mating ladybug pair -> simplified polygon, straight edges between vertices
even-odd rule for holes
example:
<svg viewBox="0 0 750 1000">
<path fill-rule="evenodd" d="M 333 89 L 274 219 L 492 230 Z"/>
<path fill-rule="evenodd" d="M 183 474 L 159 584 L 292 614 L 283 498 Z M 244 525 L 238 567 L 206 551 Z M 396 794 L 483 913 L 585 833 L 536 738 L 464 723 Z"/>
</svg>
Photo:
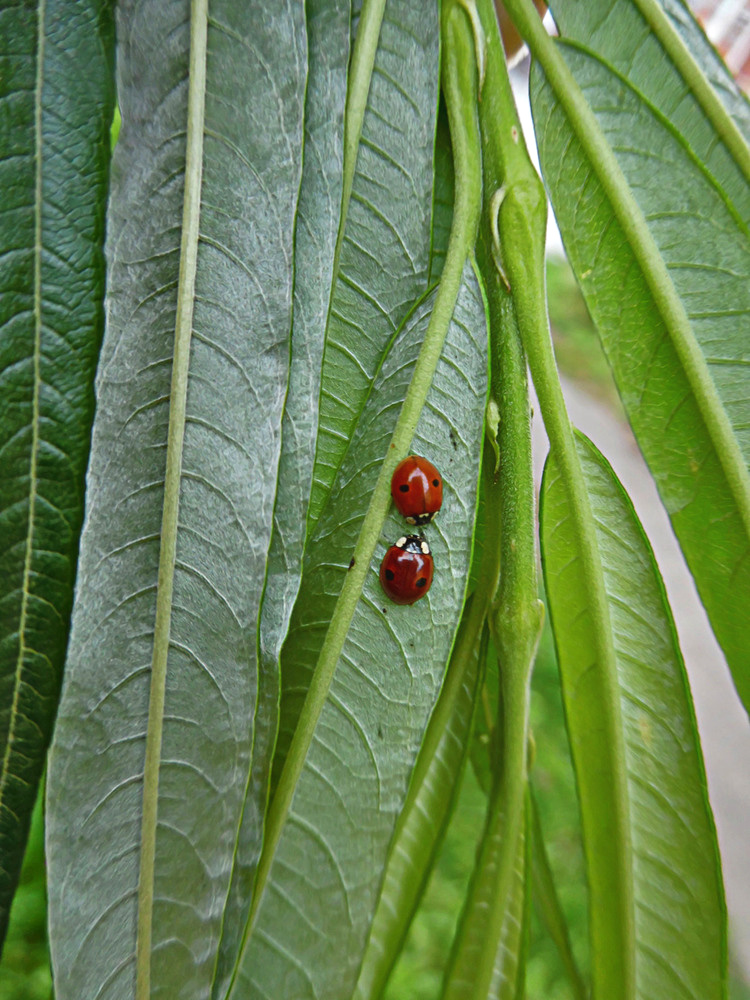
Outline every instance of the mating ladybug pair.
<svg viewBox="0 0 750 1000">
<path fill-rule="evenodd" d="M 410 605 L 426 594 L 432 583 L 434 566 L 428 543 L 421 535 L 410 534 L 399 539 L 385 554 L 380 569 L 380 580 L 384 591 L 395 604 Z M 394 472 L 391 484 L 391 494 L 397 508 L 410 524 L 420 527 L 429 523 L 442 505 L 442 480 L 436 468 L 427 459 L 412 455 L 400 462 Z"/>
</svg>

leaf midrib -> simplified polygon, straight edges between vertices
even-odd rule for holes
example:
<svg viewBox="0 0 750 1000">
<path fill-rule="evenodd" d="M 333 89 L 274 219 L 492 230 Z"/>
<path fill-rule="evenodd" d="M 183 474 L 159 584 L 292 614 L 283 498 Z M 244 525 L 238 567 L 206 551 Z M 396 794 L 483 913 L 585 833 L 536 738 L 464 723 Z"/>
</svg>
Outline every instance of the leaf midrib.
<svg viewBox="0 0 750 1000">
<path fill-rule="evenodd" d="M 139 878 L 136 955 L 136 1000 L 149 1000 L 151 989 L 150 978 L 158 789 L 175 564 L 182 460 L 199 235 L 206 79 L 208 0 L 191 0 L 185 181 L 175 328 L 175 345 L 171 386 L 162 526 L 157 585 L 152 664 L 143 784 L 143 807 L 141 829 L 141 857 Z"/>
<path fill-rule="evenodd" d="M 692 164 L 705 178 L 725 205 L 735 224 L 746 236 L 750 236 L 750 225 L 741 215 L 724 186 L 690 145 L 683 134 L 650 98 L 612 63 L 594 50 L 578 40 L 569 38 L 560 38 L 559 44 L 572 50 L 579 52 L 599 64 L 619 80 L 622 85 L 637 98 L 679 145 Z"/>
<path fill-rule="evenodd" d="M 14 673 L 13 692 L 8 732 L 0 774 L 0 804 L 4 801 L 5 791 L 10 773 L 10 763 L 19 715 L 19 705 L 25 654 L 27 650 L 25 633 L 27 624 L 31 572 L 35 529 L 35 515 L 38 480 L 37 467 L 40 437 L 39 432 L 40 410 L 42 302 L 41 287 L 42 213 L 42 93 L 44 78 L 46 0 L 39 0 L 37 35 L 37 62 L 34 97 L 35 164 L 33 312 L 34 319 L 32 422 L 32 437 L 29 464 L 29 500 L 28 523 L 25 546 L 21 607 L 18 632 L 18 655 Z"/>
<path fill-rule="evenodd" d="M 750 150 L 735 122 L 724 107 L 721 101 L 680 36 L 674 29 L 666 13 L 655 0 L 631 0 L 634 4 L 667 53 L 682 79 L 687 85 L 706 116 L 713 126 L 745 177 L 746 181 L 750 182 Z"/>
<path fill-rule="evenodd" d="M 728 416 L 719 396 L 683 305 L 641 210 L 594 114 L 557 47 L 539 22 L 530 21 L 527 39 L 583 151 L 587 161 L 598 180 L 646 281 L 669 338 L 674 348 L 719 461 L 746 533 L 750 538 L 750 476 Z"/>
</svg>

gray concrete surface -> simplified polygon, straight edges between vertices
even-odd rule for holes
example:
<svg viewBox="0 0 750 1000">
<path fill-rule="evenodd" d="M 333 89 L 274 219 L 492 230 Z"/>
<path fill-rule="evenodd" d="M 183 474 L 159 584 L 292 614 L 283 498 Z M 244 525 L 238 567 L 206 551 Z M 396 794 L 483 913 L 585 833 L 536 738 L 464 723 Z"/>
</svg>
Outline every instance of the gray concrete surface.
<svg viewBox="0 0 750 1000">
<path fill-rule="evenodd" d="M 630 431 L 610 410 L 571 384 L 563 384 L 571 421 L 587 434 L 608 459 L 629 494 L 654 549 L 674 615 L 695 704 L 696 714 L 702 741 L 711 804 L 713 808 L 722 859 L 730 929 L 732 957 L 742 975 L 750 984 L 750 722 L 736 695 L 724 657 L 717 643 L 652 480 Z M 548 445 L 536 404 L 533 425 L 534 452 L 538 486 Z"/>
</svg>

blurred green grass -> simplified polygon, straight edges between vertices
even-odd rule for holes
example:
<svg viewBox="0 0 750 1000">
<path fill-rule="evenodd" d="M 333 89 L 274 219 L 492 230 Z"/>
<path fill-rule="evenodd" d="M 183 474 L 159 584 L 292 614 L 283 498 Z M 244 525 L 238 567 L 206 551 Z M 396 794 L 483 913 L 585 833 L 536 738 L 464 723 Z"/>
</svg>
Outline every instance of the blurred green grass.
<svg viewBox="0 0 750 1000">
<path fill-rule="evenodd" d="M 43 797 L 40 792 L 34 811 L 28 843 L 18 889 L 13 902 L 0 970 L 0 999 L 5 1000 L 51 1000 L 52 992 L 46 929 L 46 874 L 44 857 Z"/>
<path fill-rule="evenodd" d="M 606 404 L 624 420 L 624 413 L 610 369 L 596 330 L 570 266 L 565 258 L 551 254 L 547 259 L 546 271 L 548 308 L 555 356 L 560 370 L 564 376 L 574 381 L 588 393 Z"/>
</svg>

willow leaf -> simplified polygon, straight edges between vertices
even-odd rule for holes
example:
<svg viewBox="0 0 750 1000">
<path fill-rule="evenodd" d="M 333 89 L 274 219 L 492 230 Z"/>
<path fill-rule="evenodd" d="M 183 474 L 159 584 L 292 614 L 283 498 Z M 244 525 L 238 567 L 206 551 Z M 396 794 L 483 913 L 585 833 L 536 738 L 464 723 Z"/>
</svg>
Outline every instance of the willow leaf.
<svg viewBox="0 0 750 1000">
<path fill-rule="evenodd" d="M 399 608 L 385 600 L 378 578 L 379 563 L 387 548 L 403 531 L 403 520 L 393 511 L 387 518 L 336 663 L 332 683 L 299 776 L 233 998 L 277 997 L 280 982 L 291 996 L 350 1000 L 377 902 L 389 846 L 431 710 L 437 698 L 460 613 L 469 565 L 486 389 L 486 352 L 484 306 L 474 274 L 467 264 L 455 310 L 411 445 L 416 452 L 433 454 L 443 474 L 446 493 L 443 507 L 429 540 L 439 574 L 428 595 L 412 607 Z M 284 653 L 312 670 L 321 646 L 321 636 L 338 629 L 337 599 L 350 569 L 350 558 L 366 520 L 378 467 L 382 464 L 429 325 L 435 297 L 431 294 L 409 318 L 385 359 L 346 456 L 333 493 L 311 541 L 301 593 Z"/>
<path fill-rule="evenodd" d="M 256 634 L 276 490 L 283 402 L 288 379 L 294 221 L 299 184 L 306 63 L 304 12 L 301 5 L 226 2 L 135 0 L 118 6 L 118 90 L 123 122 L 115 155 L 108 227 L 108 319 L 97 384 L 97 408 L 67 676 L 51 759 L 48 793 L 51 945 L 57 998 L 206 997 L 210 992 L 253 748 L 253 716 L 258 688 Z"/>
<path fill-rule="evenodd" d="M 382 17 L 371 75 L 361 80 L 353 69 L 351 85 L 367 96 L 359 141 L 351 152 L 356 159 L 326 339 L 320 402 L 319 429 L 309 520 L 311 528 L 318 519 L 388 343 L 426 287 L 429 269 L 431 204 L 433 184 L 433 148 L 437 115 L 439 40 L 437 4 L 418 5 L 408 0 L 388 0 Z M 364 14 L 373 3 L 365 3 L 358 31 L 357 46 L 373 43 L 360 35 L 369 25 Z"/>
<path fill-rule="evenodd" d="M 466 605 L 444 684 L 427 730 L 412 776 L 408 795 L 391 844 L 382 886 L 354 996 L 356 1000 L 376 1000 L 381 997 L 393 967 L 400 953 L 454 808 L 468 751 L 479 682 L 486 661 L 489 632 L 486 625 L 480 642 L 478 632 L 482 625 L 485 608 L 470 598 Z"/>
<path fill-rule="evenodd" d="M 104 221 L 109 165 L 109 131 L 113 110 L 114 23 L 109 0 L 89 0 L 73 5 L 56 0 L 2 4 L 0 19 L 0 409 L 0 949 L 4 938 L 58 699 L 73 596 L 77 550 L 83 513 L 83 487 L 93 413 L 94 373 L 104 322 Z"/>
<path fill-rule="evenodd" d="M 750 648 L 746 640 L 746 610 L 750 597 L 750 422 L 746 328 L 750 311 L 750 244 L 747 221 L 724 157 L 713 174 L 702 160 L 720 140 L 718 134 L 697 142 L 676 114 L 671 121 L 644 95 L 643 84 L 623 77 L 599 55 L 574 43 L 551 45 L 544 55 L 544 71 L 535 71 L 532 98 L 543 169 L 567 250 L 597 326 L 633 429 L 648 462 L 745 706 L 750 705 Z M 711 123 L 704 116 L 699 122 L 704 133 Z"/>
<path fill-rule="evenodd" d="M 274 521 L 259 631 L 261 667 L 255 717 L 255 749 L 230 891 L 226 906 L 220 958 L 214 985 L 214 997 L 223 995 L 235 963 L 250 902 L 265 819 L 272 749 L 276 739 L 280 682 L 279 656 L 301 580 L 307 509 L 310 494 L 315 447 L 321 366 L 339 222 L 343 163 L 343 121 L 349 53 L 350 21 L 349 0 L 310 0 L 307 4 L 308 76 L 305 103 L 303 166 L 295 229 L 295 265 L 290 370 L 284 412 Z"/>
<path fill-rule="evenodd" d="M 612 912 L 619 909 L 632 928 L 635 1000 L 671 996 L 719 999 L 725 995 L 726 929 L 720 866 L 690 694 L 672 619 L 651 549 L 627 497 L 607 462 L 588 440 L 579 435 L 578 448 L 593 511 L 610 621 L 610 642 L 615 661 L 615 675 L 607 680 L 614 687 L 614 705 L 605 714 L 602 695 L 604 665 L 593 658 L 588 631 L 590 599 L 586 592 L 565 492 L 554 461 L 548 459 L 542 486 L 542 551 L 545 579 L 562 680 L 566 715 L 578 784 L 588 869 L 594 996 L 609 996 L 603 971 L 611 962 L 607 950 L 622 946 L 610 933 Z M 628 871 L 628 882 L 613 882 L 610 872 Z"/>
</svg>

